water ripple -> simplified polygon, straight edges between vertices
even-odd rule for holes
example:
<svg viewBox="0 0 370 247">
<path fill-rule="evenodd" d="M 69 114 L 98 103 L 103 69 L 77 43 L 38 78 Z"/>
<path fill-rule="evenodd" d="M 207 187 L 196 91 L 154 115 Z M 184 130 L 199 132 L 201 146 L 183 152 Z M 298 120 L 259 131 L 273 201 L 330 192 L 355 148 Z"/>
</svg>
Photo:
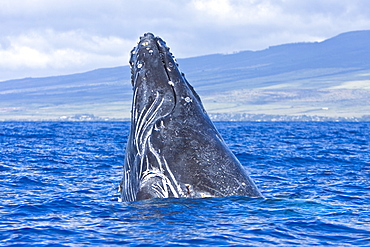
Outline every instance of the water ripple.
<svg viewBox="0 0 370 247">
<path fill-rule="evenodd" d="M 223 198 L 181 199 L 157 199 L 119 204 L 117 188 L 121 178 L 125 147 L 129 130 L 129 123 L 113 122 L 4 122 L 0 128 L 0 191 L 2 199 L 0 205 L 0 245 L 13 246 L 35 245 L 40 246 L 114 246 L 118 245 L 139 246 L 208 246 L 212 245 L 229 246 L 273 246 L 322 245 L 345 246 L 355 245 L 366 246 L 370 240 L 370 207 L 368 201 L 370 194 L 370 123 L 250 123 L 246 122 L 216 123 L 223 137 L 261 190 L 265 198 L 228 197 Z"/>
</svg>

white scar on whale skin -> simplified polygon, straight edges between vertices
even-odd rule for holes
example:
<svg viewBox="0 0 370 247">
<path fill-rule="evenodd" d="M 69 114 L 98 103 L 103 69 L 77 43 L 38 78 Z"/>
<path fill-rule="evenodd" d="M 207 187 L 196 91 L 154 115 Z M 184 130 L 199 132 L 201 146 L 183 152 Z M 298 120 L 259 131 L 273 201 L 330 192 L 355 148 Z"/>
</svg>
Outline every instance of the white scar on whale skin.
<svg viewBox="0 0 370 247">
<path fill-rule="evenodd" d="M 157 163 L 158 161 L 160 171 L 162 171 L 162 173 L 165 171 L 169 172 L 170 178 L 166 177 L 166 181 L 169 181 L 170 183 L 167 184 L 170 188 L 172 192 L 175 197 L 179 197 L 179 193 L 182 196 L 184 196 L 183 192 L 180 186 L 168 165 L 166 159 L 157 152 L 153 146 L 151 142 L 149 142 L 149 151 L 156 157 Z M 172 184 L 173 183 L 176 187 L 176 189 Z M 163 164 L 165 167 L 165 169 L 163 169 Z"/>
<path fill-rule="evenodd" d="M 169 191 L 171 191 L 173 196 L 178 197 L 183 194 L 179 185 L 174 177 L 172 173 L 168 168 L 165 159 L 161 157 L 157 151 L 155 150 L 150 141 L 148 140 L 149 152 L 154 155 L 157 161 L 158 167 L 153 166 L 149 167 L 149 161 L 147 155 L 143 159 L 147 165 L 145 171 L 140 171 L 141 176 L 140 178 L 141 184 L 145 184 L 146 181 L 157 178 L 161 178 L 161 183 L 153 183 L 150 188 L 155 192 L 158 197 L 164 198 L 168 198 L 170 195 Z M 165 175 L 165 171 L 170 172 L 171 179 Z M 166 171 L 163 167 L 163 163 L 166 167 Z M 144 161 L 141 165 L 143 167 L 144 165 Z M 176 189 L 173 184 L 177 187 L 177 191 Z"/>
<path fill-rule="evenodd" d="M 140 164 L 138 168 L 140 176 L 139 179 L 142 182 L 151 178 L 157 177 L 161 178 L 162 182 L 162 187 L 158 183 L 151 185 L 155 187 L 151 188 L 161 197 L 169 197 L 168 187 L 172 193 L 176 198 L 183 194 L 180 186 L 176 180 L 167 163 L 165 159 L 160 157 L 159 153 L 156 151 L 149 140 L 152 132 L 152 127 L 154 120 L 164 101 L 164 98 L 160 99 L 160 94 L 157 92 L 154 100 L 150 106 L 146 109 L 145 107 L 138 116 L 138 109 L 135 109 L 134 114 L 135 124 L 136 124 L 134 140 L 136 147 L 139 156 Z M 150 151 L 156 158 L 158 164 L 158 168 L 149 167 L 149 161 L 146 152 Z M 136 89 L 134 95 L 134 101 L 136 101 L 138 88 Z M 171 179 L 164 174 L 164 170 L 168 172 L 171 178 Z M 149 150 L 146 149 L 148 143 Z M 163 169 L 163 165 L 165 165 L 166 169 Z"/>
<path fill-rule="evenodd" d="M 160 101 L 160 96 L 158 91 L 156 95 L 155 99 L 148 109 L 143 109 L 139 116 L 137 118 L 137 110 L 136 108 L 134 120 L 135 118 L 136 120 L 136 126 L 134 140 L 136 144 L 137 149 L 140 155 L 143 156 L 143 154 L 145 147 L 146 140 L 151 133 L 151 128 L 148 128 L 153 124 L 153 120 L 156 116 L 156 115 L 163 103 L 164 99 L 163 97 Z"/>
</svg>

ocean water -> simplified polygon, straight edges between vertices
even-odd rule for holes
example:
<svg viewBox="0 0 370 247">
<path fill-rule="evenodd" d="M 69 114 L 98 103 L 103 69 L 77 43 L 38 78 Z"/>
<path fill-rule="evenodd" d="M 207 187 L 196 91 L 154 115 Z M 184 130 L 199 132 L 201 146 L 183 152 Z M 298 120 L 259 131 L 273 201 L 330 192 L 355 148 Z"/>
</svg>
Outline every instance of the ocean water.
<svg viewBox="0 0 370 247">
<path fill-rule="evenodd" d="M 217 122 L 216 125 L 227 143 L 245 167 L 263 194 L 265 198 L 228 197 L 224 198 L 180 199 L 158 199 L 127 203 L 119 203 L 117 190 L 122 174 L 125 147 L 129 131 L 129 122 L 0 122 L 0 246 L 181 246 L 307 246 L 312 245 L 353 246 L 370 246 L 370 123 L 294 122 Z"/>
</svg>

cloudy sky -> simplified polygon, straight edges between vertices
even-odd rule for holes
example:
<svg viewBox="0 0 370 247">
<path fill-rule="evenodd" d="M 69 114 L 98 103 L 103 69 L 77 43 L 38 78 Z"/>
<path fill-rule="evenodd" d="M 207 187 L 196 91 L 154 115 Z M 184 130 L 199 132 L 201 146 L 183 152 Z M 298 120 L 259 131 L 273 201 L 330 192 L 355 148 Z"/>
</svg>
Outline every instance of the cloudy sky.
<svg viewBox="0 0 370 247">
<path fill-rule="evenodd" d="M 321 41 L 343 32 L 358 30 L 370 30 L 370 5 L 368 0 L 62 0 L 0 0 L 0 81 L 17 78 L 67 74 L 86 71 L 98 68 L 127 65 L 129 52 L 138 40 L 139 36 L 146 32 L 152 32 L 166 41 L 176 57 L 181 58 L 217 53 L 230 53 L 243 50 L 261 50 L 273 45 L 296 42 L 311 41 Z"/>
</svg>

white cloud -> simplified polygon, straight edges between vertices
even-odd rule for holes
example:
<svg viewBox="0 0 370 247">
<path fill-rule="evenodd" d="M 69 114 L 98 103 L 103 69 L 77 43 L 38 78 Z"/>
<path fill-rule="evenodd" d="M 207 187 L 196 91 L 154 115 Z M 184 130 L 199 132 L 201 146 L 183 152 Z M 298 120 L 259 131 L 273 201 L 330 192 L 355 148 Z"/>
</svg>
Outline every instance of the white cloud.
<svg viewBox="0 0 370 247">
<path fill-rule="evenodd" d="M 123 65 L 127 64 L 129 50 L 135 45 L 139 35 L 149 31 L 164 38 L 177 57 L 186 57 L 214 53 L 227 53 L 235 51 L 264 49 L 272 45 L 292 42 L 324 40 L 345 31 L 370 29 L 370 6 L 367 0 L 240 0 L 113 0 L 1 0 L 0 14 L 0 80 L 29 76 L 72 73 L 96 68 Z"/>
<path fill-rule="evenodd" d="M 24 67 L 35 68 L 45 68 L 49 57 L 45 55 L 36 50 L 29 47 L 19 46 L 16 45 L 11 47 L 11 49 L 3 51 L 0 51 L 0 57 L 2 58 L 0 61 L 0 66 L 3 68 L 15 69 Z"/>
<path fill-rule="evenodd" d="M 128 52 L 132 47 L 133 41 L 127 41 L 121 38 L 112 36 L 102 37 L 95 35 L 90 35 L 82 31 L 57 32 L 50 30 L 47 30 L 38 32 L 34 31 L 17 36 L 7 37 L 7 44 L 5 48 L 0 48 L 0 64 L 1 70 L 6 70 L 21 71 L 26 70 L 29 74 L 29 69 L 35 69 L 36 76 L 40 74 L 38 70 L 45 69 L 45 75 L 50 75 L 48 71 L 61 74 L 68 73 L 72 73 L 84 70 L 94 69 L 98 67 L 109 67 L 122 65 L 126 64 L 128 57 Z M 28 75 L 20 74 L 23 77 Z M 32 73 L 28 76 L 34 76 Z"/>
<path fill-rule="evenodd" d="M 237 25 L 238 26 L 249 24 L 256 24 L 265 23 L 271 20 L 276 20 L 276 17 L 280 14 L 280 10 L 279 5 L 272 5 L 269 1 L 227 0 L 193 0 L 192 3 L 197 11 L 199 11 L 201 16 L 203 16 L 204 20 L 207 20 L 211 23 L 217 23 L 222 25 L 231 26 Z"/>
</svg>

